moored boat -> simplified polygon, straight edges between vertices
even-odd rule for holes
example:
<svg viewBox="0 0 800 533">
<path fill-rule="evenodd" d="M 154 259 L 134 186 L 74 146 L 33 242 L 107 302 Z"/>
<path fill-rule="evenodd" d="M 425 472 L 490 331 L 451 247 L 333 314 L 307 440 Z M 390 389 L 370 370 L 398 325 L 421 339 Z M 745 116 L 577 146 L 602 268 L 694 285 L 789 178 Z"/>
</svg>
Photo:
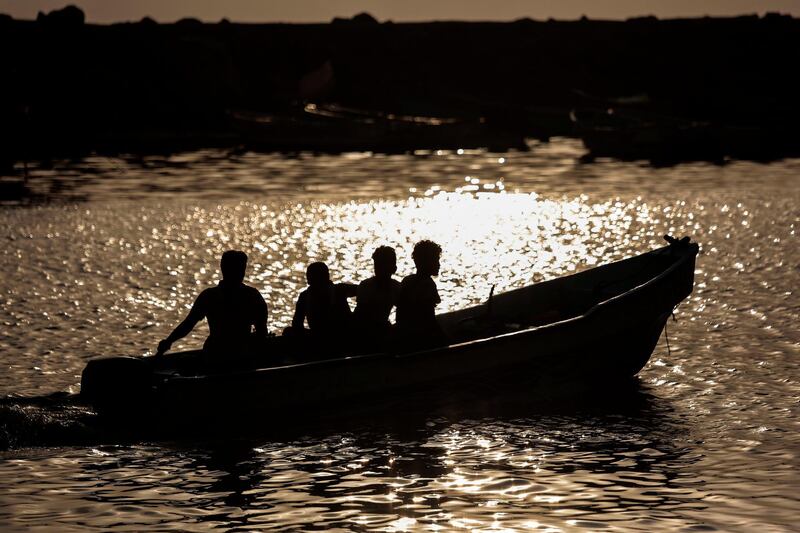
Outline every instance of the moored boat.
<svg viewBox="0 0 800 533">
<path fill-rule="evenodd" d="M 722 161 L 729 151 L 724 140 L 723 133 L 731 130 L 705 121 L 698 121 L 625 110 L 608 109 L 603 111 L 581 110 L 573 110 L 570 115 L 577 135 L 582 139 L 584 145 L 588 151 L 588 159 L 603 157 L 610 157 L 622 160 L 649 160 L 654 163 L 675 163 L 683 161 Z"/>
<path fill-rule="evenodd" d="M 349 402 L 361 405 L 377 397 L 400 395 L 411 388 L 436 389 L 459 383 L 525 386 L 547 376 L 599 382 L 634 376 L 645 366 L 673 309 L 692 292 L 697 245 L 686 237 L 661 248 L 617 262 L 492 296 L 485 304 L 439 315 L 439 322 L 452 341 L 449 346 L 408 353 L 381 353 L 325 358 L 323 353 L 304 359 L 277 363 L 280 344 L 286 341 L 278 336 L 271 354 L 253 362 L 252 367 L 223 373 L 204 373 L 198 365 L 202 352 L 185 352 L 158 358 L 117 357 L 92 360 L 83 371 L 81 395 L 101 412 L 145 412 L 166 420 L 183 420 L 235 414 L 246 417 L 269 416 Z"/>
<path fill-rule="evenodd" d="M 268 151 L 311 151 L 329 153 L 356 151 L 369 151 L 387 153 L 398 153 L 417 150 L 473 148 L 488 148 L 495 151 L 505 151 L 509 149 L 527 150 L 523 136 L 493 126 L 478 118 L 434 117 L 405 115 L 356 109 L 330 104 L 307 104 L 301 107 L 279 113 L 265 113 L 250 111 L 229 111 L 229 121 L 244 147 Z"/>
</svg>

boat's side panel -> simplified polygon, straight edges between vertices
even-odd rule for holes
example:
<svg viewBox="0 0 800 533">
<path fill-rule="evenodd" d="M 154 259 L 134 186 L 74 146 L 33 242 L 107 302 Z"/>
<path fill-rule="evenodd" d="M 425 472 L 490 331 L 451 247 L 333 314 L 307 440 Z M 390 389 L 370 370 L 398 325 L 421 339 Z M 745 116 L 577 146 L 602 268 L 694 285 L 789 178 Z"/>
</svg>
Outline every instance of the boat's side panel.
<svg viewBox="0 0 800 533">
<path fill-rule="evenodd" d="M 475 319 L 490 315 L 499 320 L 529 326 L 550 321 L 555 317 L 567 318 L 581 315 L 597 303 L 627 291 L 655 276 L 677 260 L 670 252 L 670 247 L 664 247 L 651 252 L 584 271 L 495 295 L 492 300 L 491 311 L 486 304 L 439 315 L 439 321 L 450 337 L 455 339 L 468 338 Z"/>
</svg>

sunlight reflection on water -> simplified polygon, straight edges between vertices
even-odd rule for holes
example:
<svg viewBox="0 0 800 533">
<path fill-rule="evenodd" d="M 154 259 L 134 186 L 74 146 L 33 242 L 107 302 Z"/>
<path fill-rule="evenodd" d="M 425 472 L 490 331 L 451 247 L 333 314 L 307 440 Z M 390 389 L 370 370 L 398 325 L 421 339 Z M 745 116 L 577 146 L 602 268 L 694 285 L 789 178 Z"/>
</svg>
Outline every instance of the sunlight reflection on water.
<svg viewBox="0 0 800 533">
<path fill-rule="evenodd" d="M 11 296 L 33 282 L 37 308 L 5 309 L 9 323 L 24 325 L 44 319 L 57 331 L 67 325 L 107 323 L 111 327 L 163 335 L 202 288 L 218 281 L 217 259 L 226 248 L 241 248 L 250 254 L 248 280 L 263 293 L 271 309 L 270 325 L 277 331 L 289 324 L 295 296 L 304 284 L 304 269 L 311 261 L 327 261 L 336 280 L 356 282 L 370 276 L 372 250 L 384 243 L 398 248 L 398 276 L 412 272 L 411 249 L 416 241 L 426 237 L 442 243 L 444 251 L 443 267 L 438 282 L 443 299 L 442 311 L 462 307 L 484 300 L 493 284 L 501 291 L 625 257 L 659 244 L 663 231 L 690 233 L 680 203 L 654 208 L 638 198 L 592 202 L 587 198 L 547 199 L 532 193 L 471 194 L 440 190 L 431 197 L 353 202 L 295 202 L 279 205 L 249 201 L 190 204 L 173 203 L 170 207 L 142 205 L 121 210 L 99 206 L 72 208 L 33 208 L 38 215 L 31 220 L 25 210 L 8 211 L 14 245 L 4 252 L 10 263 L 30 261 L 34 271 L 14 269 L 8 273 Z M 671 228 L 660 228 L 659 211 L 670 213 Z M 125 346 L 141 351 L 118 337 L 114 352 Z M 67 343 L 81 339 L 68 331 L 62 340 Z M 92 351 L 72 344 L 69 353 Z M 12 220 L 19 215 L 28 220 Z"/>
<path fill-rule="evenodd" d="M 45 169 L 37 170 L 33 187 L 56 200 L 53 205 L 0 208 L 4 245 L 0 250 L 1 392 L 30 395 L 76 389 L 84 363 L 94 356 L 145 353 L 176 324 L 199 290 L 218 279 L 217 262 L 222 250 L 239 247 L 250 253 L 249 282 L 261 290 L 270 306 L 270 327 L 287 325 L 308 261 L 327 260 L 337 280 L 356 281 L 369 275 L 371 251 L 381 243 L 398 248 L 399 276 L 411 272 L 410 247 L 424 237 L 444 245 L 443 270 L 437 280 L 445 311 L 484 300 L 493 284 L 500 291 L 623 258 L 661 245 L 661 234 L 690 235 L 702 245 L 694 294 L 677 310 L 678 323 L 669 323 L 670 351 L 660 343 L 636 388 L 618 404 L 604 405 L 602 396 L 585 398 L 580 411 L 550 409 L 523 403 L 507 409 L 484 403 L 478 390 L 468 403 L 417 413 L 385 413 L 359 427 L 247 443 L 228 435 L 223 443 L 55 447 L 4 452 L 0 466 L 0 525 L 7 529 L 139 529 L 346 529 L 384 531 L 516 530 L 789 530 L 800 520 L 796 471 L 800 429 L 800 337 L 796 327 L 800 314 L 796 295 L 800 198 L 794 186 L 799 163 L 688 165 L 666 170 L 613 162 L 579 167 L 575 145 L 557 142 L 531 154 L 472 151 L 412 156 L 224 156 L 211 152 L 155 159 L 141 166 L 124 160 L 125 176 L 109 172 L 107 159 L 83 162 L 96 173 L 73 168 L 55 194 Z M 199 346 L 206 332 L 202 328 L 176 348 Z"/>
</svg>

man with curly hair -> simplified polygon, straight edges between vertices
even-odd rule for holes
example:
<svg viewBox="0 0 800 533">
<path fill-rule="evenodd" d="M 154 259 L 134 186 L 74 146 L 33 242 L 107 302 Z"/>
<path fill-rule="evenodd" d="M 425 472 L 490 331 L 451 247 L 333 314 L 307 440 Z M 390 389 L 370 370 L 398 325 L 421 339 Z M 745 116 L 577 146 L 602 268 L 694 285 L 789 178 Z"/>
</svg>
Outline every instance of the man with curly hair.
<svg viewBox="0 0 800 533">
<path fill-rule="evenodd" d="M 447 339 L 435 316 L 435 308 L 441 301 L 433 277 L 439 274 L 442 249 L 437 243 L 429 240 L 422 240 L 415 245 L 412 255 L 417 272 L 402 279 L 396 314 L 398 341 L 404 349 L 425 349 L 448 344 Z"/>
</svg>

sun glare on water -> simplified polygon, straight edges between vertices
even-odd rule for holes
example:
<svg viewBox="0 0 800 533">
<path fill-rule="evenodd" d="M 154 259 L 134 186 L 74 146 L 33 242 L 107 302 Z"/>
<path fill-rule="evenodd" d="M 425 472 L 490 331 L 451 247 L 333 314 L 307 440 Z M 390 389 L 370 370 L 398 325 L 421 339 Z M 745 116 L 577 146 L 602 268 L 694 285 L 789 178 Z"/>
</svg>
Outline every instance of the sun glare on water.
<svg viewBox="0 0 800 533">
<path fill-rule="evenodd" d="M 433 239 L 443 247 L 442 268 L 437 284 L 443 299 L 442 311 L 470 305 L 485 299 L 493 285 L 501 291 L 565 274 L 605 262 L 627 248 L 642 236 L 630 233 L 633 225 L 651 216 L 648 206 L 637 201 L 592 203 L 585 197 L 570 199 L 547 199 L 532 193 L 495 192 L 491 193 L 451 192 L 438 190 L 432 195 L 413 196 L 405 200 L 379 200 L 360 202 L 293 204 L 276 213 L 257 204 L 245 203 L 235 208 L 243 211 L 246 233 L 255 236 L 254 248 L 265 252 L 266 257 L 260 258 L 252 276 L 266 286 L 273 279 L 290 277 L 301 283 L 304 266 L 313 261 L 328 262 L 335 280 L 356 282 L 372 275 L 371 253 L 379 245 L 391 245 L 398 251 L 398 277 L 413 273 L 411 254 L 414 243 L 422 239 Z M 268 227 L 272 233 L 259 231 Z M 293 247 L 295 254 L 286 254 Z"/>
</svg>

